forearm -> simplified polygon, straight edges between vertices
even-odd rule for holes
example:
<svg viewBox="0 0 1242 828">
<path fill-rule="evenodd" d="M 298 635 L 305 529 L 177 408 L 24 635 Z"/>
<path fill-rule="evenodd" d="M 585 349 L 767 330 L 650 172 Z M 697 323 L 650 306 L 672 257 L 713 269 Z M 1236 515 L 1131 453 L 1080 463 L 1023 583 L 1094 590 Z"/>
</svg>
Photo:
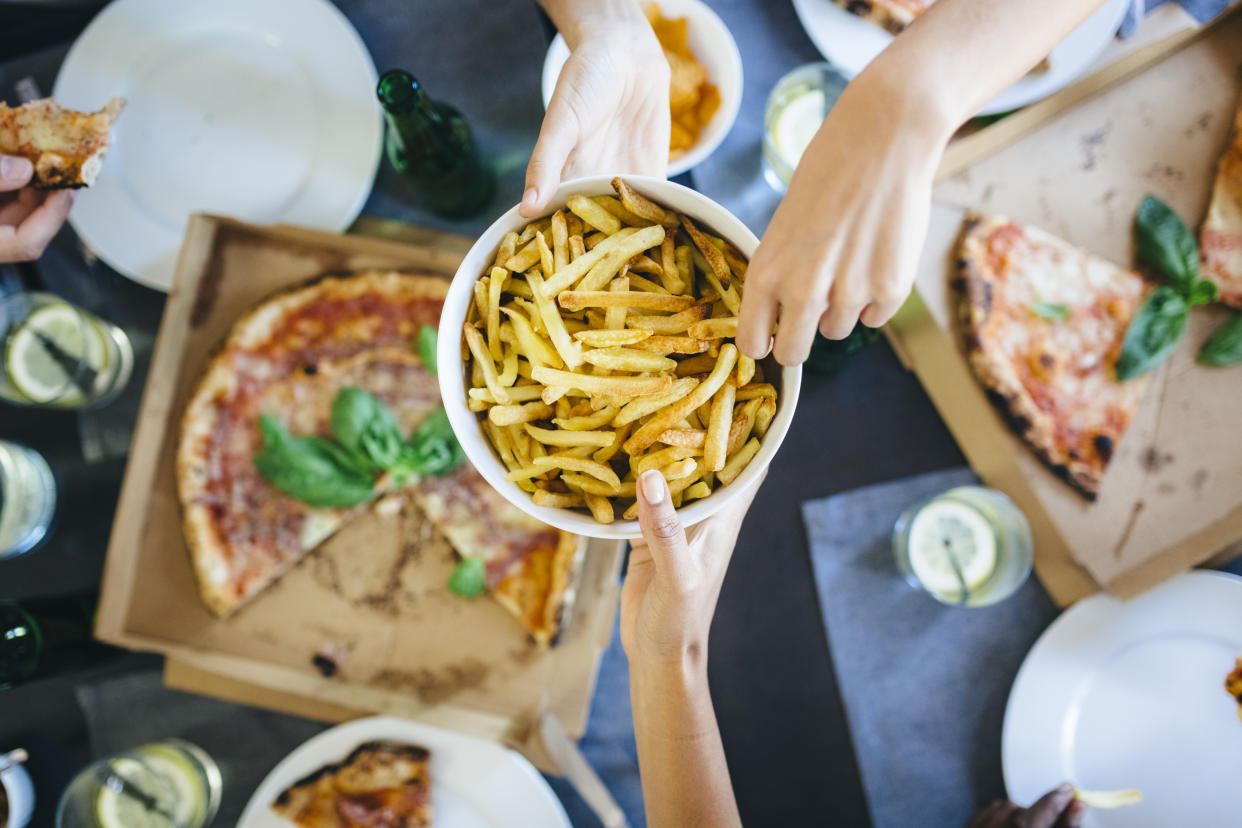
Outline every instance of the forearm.
<svg viewBox="0 0 1242 828">
<path fill-rule="evenodd" d="M 548 14 L 572 51 L 583 41 L 602 35 L 626 30 L 637 24 L 646 25 L 646 18 L 637 0 L 539 0 L 540 4 Z"/>
<path fill-rule="evenodd" d="M 1004 91 L 1047 56 L 1061 41 L 1102 4 L 1101 0 L 939 0 L 873 61 L 855 82 L 875 93 L 892 95 L 902 109 L 898 114 L 912 116 L 946 142 L 954 130 L 1000 92 Z"/>
<path fill-rule="evenodd" d="M 648 824 L 654 828 L 674 828 L 691 825 L 706 828 L 735 828 L 741 826 L 703 665 L 645 667 L 631 663 L 631 693 L 637 748 Z"/>
</svg>

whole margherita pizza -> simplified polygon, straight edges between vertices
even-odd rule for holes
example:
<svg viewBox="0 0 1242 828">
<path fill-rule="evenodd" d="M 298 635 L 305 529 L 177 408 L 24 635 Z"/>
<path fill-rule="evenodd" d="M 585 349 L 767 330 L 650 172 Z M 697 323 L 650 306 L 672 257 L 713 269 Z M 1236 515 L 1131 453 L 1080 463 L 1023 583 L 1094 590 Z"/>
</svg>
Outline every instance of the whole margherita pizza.
<svg viewBox="0 0 1242 828">
<path fill-rule="evenodd" d="M 279 424 L 292 437 L 330 437 L 333 403 L 343 389 L 363 389 L 392 413 L 401 435 L 411 434 L 441 407 L 437 381 L 418 356 L 416 343 L 422 327 L 437 325 L 448 283 L 439 277 L 376 271 L 321 279 L 273 296 L 240 319 L 210 363 L 188 402 L 183 418 L 176 471 L 186 537 L 203 600 L 214 613 L 224 615 L 252 598 L 344 525 L 369 510 L 369 500 L 348 506 L 311 505 L 272 487 L 254 462 L 266 443 L 260 418 Z M 551 644 L 558 631 L 577 559 L 578 539 L 532 520 L 492 492 L 468 463 L 448 476 L 410 480 L 410 495 L 462 556 L 483 559 L 490 593 L 519 619 L 538 643 Z M 374 496 L 401 485 L 386 474 L 374 484 Z M 512 599 L 514 581 L 524 585 Z"/>
<path fill-rule="evenodd" d="M 1128 325 L 1145 298 L 1147 287 L 1139 275 L 1080 249 L 1037 228 L 1017 224 L 1002 217 L 974 215 L 968 219 L 960 245 L 961 308 L 969 360 L 983 386 L 1015 430 L 1056 473 L 1089 499 L 1095 499 L 1104 473 L 1143 395 L 1145 379 L 1116 380 L 1116 365 Z"/>
<path fill-rule="evenodd" d="M 1220 301 L 1242 309 L 1242 103 L 1240 101 L 1231 142 L 1220 160 L 1210 205 L 1201 232 L 1202 277 L 1217 283 Z"/>
</svg>

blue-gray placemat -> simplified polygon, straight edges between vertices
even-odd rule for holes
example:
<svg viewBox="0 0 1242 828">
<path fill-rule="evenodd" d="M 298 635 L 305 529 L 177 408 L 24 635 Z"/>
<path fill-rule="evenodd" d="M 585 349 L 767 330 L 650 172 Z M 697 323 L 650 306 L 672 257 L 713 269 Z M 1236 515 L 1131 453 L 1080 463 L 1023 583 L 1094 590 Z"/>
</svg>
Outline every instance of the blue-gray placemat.
<svg viewBox="0 0 1242 828">
<path fill-rule="evenodd" d="M 990 608 L 964 609 L 946 606 L 908 585 L 896 569 L 889 537 L 895 520 L 912 502 L 955 486 L 978 482 L 969 469 L 952 469 L 861 489 L 802 504 L 821 609 L 864 787 L 875 828 L 960 827 L 979 806 L 1004 795 L 1000 751 L 1001 724 L 1009 688 L 1027 651 L 1059 611 L 1033 577 L 1012 597 Z"/>
</svg>

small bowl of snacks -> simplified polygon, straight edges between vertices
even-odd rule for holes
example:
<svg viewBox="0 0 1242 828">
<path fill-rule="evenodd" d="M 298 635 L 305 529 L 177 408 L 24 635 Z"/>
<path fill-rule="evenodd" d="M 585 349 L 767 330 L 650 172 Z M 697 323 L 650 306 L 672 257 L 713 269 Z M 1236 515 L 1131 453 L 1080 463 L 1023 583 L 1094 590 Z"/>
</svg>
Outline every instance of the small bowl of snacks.
<svg viewBox="0 0 1242 828">
<path fill-rule="evenodd" d="M 709 156 L 721 143 L 736 119 L 742 98 L 743 82 L 742 60 L 736 44 L 727 26 L 707 4 L 698 0 L 662 0 L 643 5 L 664 50 L 671 72 L 670 102 L 672 121 L 668 175 L 672 177 L 690 170 Z M 561 72 L 571 52 L 560 34 L 554 38 L 546 56 L 542 76 L 542 98 L 546 110 Z"/>
<path fill-rule="evenodd" d="M 467 456 L 484 478 L 514 505 L 547 524 L 584 536 L 621 539 L 639 536 L 635 480 L 651 467 L 664 472 L 682 521 L 690 526 L 724 509 L 767 468 L 789 428 L 800 387 L 802 369 L 742 356 L 733 343 L 747 264 L 759 241 L 738 219 L 706 196 L 661 178 L 585 178 L 563 183 L 551 201 L 552 214 L 529 221 L 510 209 L 480 237 L 459 266 L 445 301 L 438 344 L 439 384 L 449 420 Z"/>
</svg>

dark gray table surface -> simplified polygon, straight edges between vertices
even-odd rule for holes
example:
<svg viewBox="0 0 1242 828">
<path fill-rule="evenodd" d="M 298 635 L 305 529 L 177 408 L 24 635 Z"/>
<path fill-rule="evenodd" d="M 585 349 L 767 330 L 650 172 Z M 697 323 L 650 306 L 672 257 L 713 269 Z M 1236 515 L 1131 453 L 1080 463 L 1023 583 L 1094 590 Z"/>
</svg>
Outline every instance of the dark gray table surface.
<svg viewBox="0 0 1242 828">
<path fill-rule="evenodd" d="M 837 378 L 807 377 L 795 423 L 749 516 L 721 595 L 711 641 L 710 681 L 743 821 L 753 825 L 867 825 L 868 818 L 819 612 L 799 509 L 802 501 L 855 487 L 960 464 L 963 458 L 916 380 L 882 343 L 860 356 Z M 463 109 L 501 173 L 496 199 L 480 219 L 457 223 L 438 222 L 406 203 L 398 182 L 382 171 L 364 212 L 467 233 L 476 232 L 520 196 L 521 175 L 542 116 L 537 82 L 546 42 L 532 3 L 521 0 L 338 0 L 363 37 L 380 69 L 402 65 L 418 73 L 428 88 Z M 37 412 L 0 407 L 0 435 L 36 446 L 48 456 L 62 479 L 62 505 L 58 527 L 44 548 L 26 558 L 0 563 L 0 597 L 76 591 L 97 585 L 124 460 L 120 458 L 89 466 L 80 460 L 74 414 Z M 777 201 L 758 181 L 758 126 L 767 89 L 789 68 L 818 58 L 787 2 L 720 0 L 711 3 L 734 31 L 746 66 L 745 95 L 738 123 L 717 154 L 695 173 L 692 183 L 739 213 L 759 233 Z M 51 801 L 67 773 L 90 758 L 84 725 L 72 688 L 92 676 L 72 675 L 32 684 L 0 697 L 0 746 L 20 740 L 43 748 L 38 772 L 41 803 L 36 824 L 49 824 Z M 62 239 L 40 264 L 49 287 L 120 322 L 148 342 L 162 311 L 163 297 L 95 265 L 88 277 L 78 266 L 68 240 Z M 31 73 L 50 91 L 64 46 L 0 63 L 0 98 L 10 99 L 13 81 Z M 151 656 L 122 655 L 91 675 L 151 665 Z M 600 684 L 621 693 L 626 684 L 613 678 Z"/>
</svg>

